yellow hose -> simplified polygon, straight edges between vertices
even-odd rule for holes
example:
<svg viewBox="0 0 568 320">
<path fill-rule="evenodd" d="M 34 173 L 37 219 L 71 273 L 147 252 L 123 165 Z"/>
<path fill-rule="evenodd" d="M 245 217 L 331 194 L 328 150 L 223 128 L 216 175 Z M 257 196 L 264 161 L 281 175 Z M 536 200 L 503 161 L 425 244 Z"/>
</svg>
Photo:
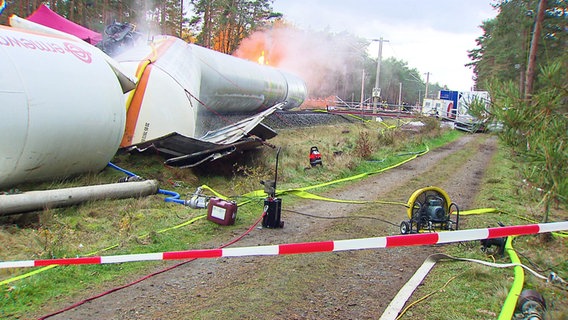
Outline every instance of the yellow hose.
<svg viewBox="0 0 568 320">
<path fill-rule="evenodd" d="M 518 298 L 523 288 L 524 280 L 524 269 L 520 266 L 514 266 L 514 279 L 513 284 L 506 299 L 504 303 L 501 311 L 498 318 L 500 320 L 509 320 L 513 318 L 514 312 L 516 308 Z M 513 236 L 507 237 L 505 248 L 508 253 L 512 263 L 519 264 L 521 263 L 519 258 L 512 246 L 512 242 Z"/>
</svg>

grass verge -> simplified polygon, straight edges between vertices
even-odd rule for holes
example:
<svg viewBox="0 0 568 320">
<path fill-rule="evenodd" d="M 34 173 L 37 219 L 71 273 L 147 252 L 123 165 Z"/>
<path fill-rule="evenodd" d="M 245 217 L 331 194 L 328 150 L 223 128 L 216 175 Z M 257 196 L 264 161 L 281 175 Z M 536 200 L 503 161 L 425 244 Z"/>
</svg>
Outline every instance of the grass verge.
<svg viewBox="0 0 568 320">
<path fill-rule="evenodd" d="M 0 228 L 0 239 L 7 249 L 0 252 L 1 260 L 20 260 L 84 256 L 89 254 L 106 255 L 182 250 L 207 246 L 211 243 L 224 243 L 232 238 L 235 229 L 252 224 L 260 215 L 261 199 L 239 208 L 236 226 L 222 227 L 202 219 L 189 223 L 206 212 L 163 201 L 163 196 L 155 195 L 142 199 L 131 199 L 93 202 L 69 208 L 47 209 L 37 214 L 6 218 Z M 280 147 L 278 189 L 293 188 L 321 183 L 387 167 L 414 153 L 423 151 L 426 145 L 432 149 L 454 140 L 461 134 L 456 131 L 444 131 L 435 126 L 427 126 L 418 131 L 386 130 L 383 124 L 373 122 L 281 131 L 271 143 Z M 31 314 L 37 314 L 43 305 L 70 304 L 86 293 L 99 293 L 111 283 L 115 286 L 130 282 L 141 274 L 164 268 L 167 263 L 161 262 L 109 265 L 57 267 L 2 285 L 0 300 L 0 318 L 25 318 Z M 115 156 L 114 163 L 145 178 L 159 180 L 161 188 L 176 191 L 185 199 L 189 198 L 198 186 L 206 184 L 223 194 L 240 200 L 239 195 L 261 188 L 260 181 L 274 177 L 276 150 L 268 148 L 245 154 L 239 162 L 224 167 L 217 164 L 191 171 L 164 167 L 160 157 L 123 154 Z M 507 157 L 503 153 L 494 162 L 486 186 L 492 191 L 482 192 L 477 201 L 480 207 L 493 205 L 507 212 L 514 212 L 520 207 L 508 207 L 511 200 L 510 190 L 519 190 L 519 184 L 514 183 L 514 167 L 512 163 L 505 165 Z M 64 181 L 40 185 L 22 186 L 22 190 L 60 188 L 72 186 L 116 182 L 123 174 L 107 168 L 101 172 Z M 311 146 L 318 146 L 326 169 L 319 167 L 310 168 L 308 155 Z M 27 273 L 32 270 L 0 270 L 0 281 Z M 489 291 L 472 280 L 464 282 L 460 290 L 474 286 L 470 294 Z M 467 221 L 472 227 L 495 223 L 485 217 L 473 217 Z M 477 247 L 456 247 L 456 255 L 470 254 L 475 257 Z M 434 315 L 434 310 L 444 310 L 439 316 L 445 315 L 448 308 L 421 310 L 419 304 L 412 313 Z M 502 300 L 496 299 L 489 306 L 481 305 L 477 309 L 495 311 Z M 463 273 L 462 269 L 452 270 L 459 264 L 454 264 L 441 273 Z M 490 271 L 481 270 L 471 275 L 482 278 Z M 502 288 L 508 284 L 507 276 L 498 273 L 495 278 L 504 277 Z M 438 282 L 428 283 L 423 288 L 438 288 Z M 560 274 L 566 274 L 566 264 L 560 264 Z M 516 220 L 502 220 L 513 225 Z M 463 293 L 452 295 L 464 299 Z M 561 246 L 555 253 L 563 254 Z M 173 226 L 183 226 L 169 230 Z"/>
<path fill-rule="evenodd" d="M 426 316 L 433 319 L 496 319 L 501 312 L 502 305 L 509 293 L 514 273 L 512 268 L 499 269 L 466 262 L 439 262 L 415 292 L 409 302 L 412 306 L 399 319 L 412 319 Z M 495 208 L 503 212 L 499 214 L 473 215 L 462 219 L 466 228 L 498 227 L 498 222 L 508 225 L 517 225 L 540 222 L 542 209 L 534 194 L 534 190 L 525 186 L 520 179 L 514 159 L 505 148 L 499 148 L 486 171 L 482 188 L 475 201 L 475 208 Z M 568 242 L 565 237 L 549 237 L 545 235 L 531 235 L 514 238 L 513 247 L 518 254 L 522 263 L 544 276 L 548 276 L 551 271 L 564 276 L 568 275 L 568 261 L 566 255 Z M 540 279 L 525 271 L 525 282 L 523 288 L 537 290 L 545 299 L 548 309 L 544 319 L 568 319 L 568 291 Z M 453 256 L 500 263 L 510 263 L 508 255 L 490 254 L 482 252 L 480 242 L 468 242 L 444 246 L 442 250 Z M 567 210 L 557 207 L 552 216 L 552 221 L 564 221 L 568 219 Z"/>
</svg>

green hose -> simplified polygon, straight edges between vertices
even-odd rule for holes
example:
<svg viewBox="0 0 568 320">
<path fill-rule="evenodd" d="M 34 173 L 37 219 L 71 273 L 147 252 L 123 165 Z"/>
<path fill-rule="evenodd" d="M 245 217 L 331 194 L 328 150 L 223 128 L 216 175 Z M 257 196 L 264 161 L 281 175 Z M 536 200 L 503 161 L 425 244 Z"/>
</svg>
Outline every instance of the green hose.
<svg viewBox="0 0 568 320">
<path fill-rule="evenodd" d="M 513 284 L 506 299 L 504 303 L 501 311 L 498 318 L 500 320 L 509 320 L 513 317 L 516 307 L 518 298 L 523 288 L 524 280 L 524 269 L 520 266 L 514 266 L 514 279 Z M 519 258 L 512 246 L 512 242 L 513 236 L 507 237 L 505 248 L 508 253 L 512 263 L 519 264 L 521 263 Z"/>
</svg>

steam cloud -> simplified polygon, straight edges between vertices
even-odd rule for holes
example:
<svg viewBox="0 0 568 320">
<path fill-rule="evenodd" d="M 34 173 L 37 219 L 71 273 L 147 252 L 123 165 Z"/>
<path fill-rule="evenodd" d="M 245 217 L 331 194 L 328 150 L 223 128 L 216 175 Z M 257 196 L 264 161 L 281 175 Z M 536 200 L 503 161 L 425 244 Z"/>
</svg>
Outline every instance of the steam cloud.
<svg viewBox="0 0 568 320">
<path fill-rule="evenodd" d="M 355 69 L 360 74 L 361 66 L 354 66 L 354 62 L 361 63 L 363 54 L 362 41 L 347 33 L 333 34 L 326 32 L 318 32 L 304 31 L 288 26 L 281 26 L 264 31 L 260 31 L 243 40 L 239 48 L 233 54 L 238 57 L 257 62 L 264 50 L 264 58 L 265 64 L 296 74 L 307 83 L 310 98 L 325 97 L 337 94 L 339 79 L 346 79 Z"/>
</svg>

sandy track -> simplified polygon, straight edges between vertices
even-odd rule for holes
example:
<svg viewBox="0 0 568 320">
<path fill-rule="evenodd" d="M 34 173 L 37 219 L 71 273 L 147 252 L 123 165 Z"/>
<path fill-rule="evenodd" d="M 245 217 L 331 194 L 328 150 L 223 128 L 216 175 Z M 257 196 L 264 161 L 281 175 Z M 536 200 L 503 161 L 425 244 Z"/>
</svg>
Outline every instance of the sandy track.
<svg viewBox="0 0 568 320">
<path fill-rule="evenodd" d="M 285 256 L 210 259 L 193 261 L 130 287 L 113 293 L 56 316 L 49 319 L 377 319 L 400 288 L 429 255 L 440 249 L 433 247 L 415 247 Z M 335 189 L 324 196 L 343 199 L 407 201 L 412 191 L 428 185 L 435 185 L 447 191 L 453 201 L 466 209 L 470 208 L 481 184 L 486 167 L 496 148 L 495 139 L 484 135 L 467 135 L 447 146 L 432 151 L 402 166 Z M 373 204 L 361 205 L 344 204 L 316 201 L 302 201 L 292 208 L 284 202 L 282 218 L 285 223 L 284 229 L 257 229 L 234 246 L 251 246 L 309 241 L 334 240 L 398 234 L 398 224 L 407 217 L 404 208 Z M 389 221 L 394 225 L 371 219 L 319 219 L 294 213 L 289 210 L 327 217 L 370 216 Z M 44 308 L 46 313 L 69 306 L 63 303 Z M 456 152 L 467 154 L 460 161 L 448 160 Z M 219 239 L 219 244 L 227 242 L 231 239 Z M 243 232 L 249 227 L 243 225 Z"/>
</svg>

